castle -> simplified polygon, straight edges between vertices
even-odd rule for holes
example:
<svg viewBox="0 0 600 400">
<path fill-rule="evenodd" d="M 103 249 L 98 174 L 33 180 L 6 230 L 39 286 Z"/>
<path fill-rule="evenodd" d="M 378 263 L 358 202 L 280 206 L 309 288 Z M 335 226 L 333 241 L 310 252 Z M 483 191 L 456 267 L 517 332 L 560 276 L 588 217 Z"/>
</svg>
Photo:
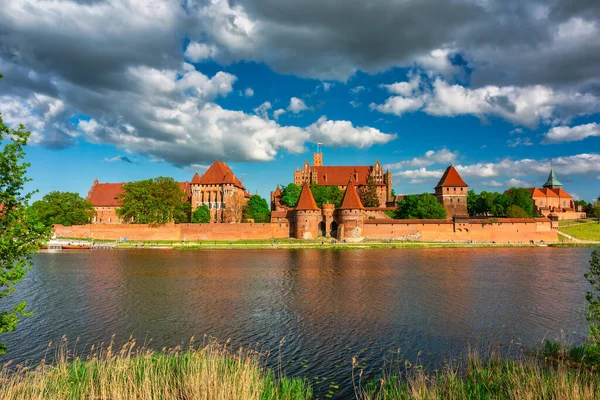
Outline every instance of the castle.
<svg viewBox="0 0 600 400">
<path fill-rule="evenodd" d="M 562 188 L 562 184 L 558 181 L 554 173 L 552 168 L 546 182 L 542 188 L 529 188 L 527 189 L 531 194 L 532 201 L 534 202 L 534 213 L 544 216 L 556 215 L 560 219 L 570 219 L 585 218 L 586 214 L 574 203 L 573 197 Z"/>
<path fill-rule="evenodd" d="M 226 163 L 219 161 L 215 161 L 200 178 L 197 171 L 190 182 L 179 182 L 179 186 L 185 197 L 191 204 L 192 211 L 202 205 L 207 205 L 211 215 L 211 222 L 240 222 L 245 204 L 250 195 L 245 188 Z M 90 201 L 96 211 L 96 215 L 93 219 L 93 224 L 119 224 L 124 223 L 117 214 L 116 210 L 119 206 L 119 196 L 122 192 L 124 183 L 100 183 L 96 178 L 86 198 Z"/>
<path fill-rule="evenodd" d="M 377 160 L 373 166 L 323 166 L 323 155 L 322 151 L 317 151 L 314 155 L 312 167 L 307 160 L 302 169 L 296 169 L 294 172 L 294 184 L 301 186 L 306 183 L 327 186 L 338 186 L 341 190 L 345 190 L 349 181 L 352 180 L 358 193 L 362 196 L 367 191 L 367 182 L 369 178 L 373 179 L 376 189 L 379 202 L 379 207 L 395 207 L 395 200 L 392 195 L 392 175 L 389 170 L 384 172 L 382 167 Z"/>
</svg>

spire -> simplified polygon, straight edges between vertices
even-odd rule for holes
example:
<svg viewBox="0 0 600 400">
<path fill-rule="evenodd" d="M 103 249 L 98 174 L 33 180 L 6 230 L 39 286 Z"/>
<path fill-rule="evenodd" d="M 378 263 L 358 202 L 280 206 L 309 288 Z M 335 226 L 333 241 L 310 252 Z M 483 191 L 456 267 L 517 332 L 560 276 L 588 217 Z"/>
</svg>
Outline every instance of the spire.
<svg viewBox="0 0 600 400">
<path fill-rule="evenodd" d="M 442 177 L 435 188 L 442 187 L 469 187 L 464 181 L 453 165 L 450 165 L 445 171 Z"/>
<path fill-rule="evenodd" d="M 544 185 L 542 186 L 551 188 L 556 187 L 561 187 L 562 185 L 556 178 L 552 168 L 551 169 L 548 179 Z"/>
<path fill-rule="evenodd" d="M 315 201 L 311 191 L 309 183 L 304 183 L 298 202 L 295 208 L 297 210 L 302 210 L 300 211 L 309 210 L 319 210 L 319 209 Z"/>
<path fill-rule="evenodd" d="M 201 183 L 201 179 L 197 171 L 196 171 L 190 183 L 193 184 L 197 184 Z"/>
<path fill-rule="evenodd" d="M 340 209 L 364 209 L 361 201 L 356 191 L 356 189 L 351 179 L 347 187 L 341 204 Z"/>
</svg>

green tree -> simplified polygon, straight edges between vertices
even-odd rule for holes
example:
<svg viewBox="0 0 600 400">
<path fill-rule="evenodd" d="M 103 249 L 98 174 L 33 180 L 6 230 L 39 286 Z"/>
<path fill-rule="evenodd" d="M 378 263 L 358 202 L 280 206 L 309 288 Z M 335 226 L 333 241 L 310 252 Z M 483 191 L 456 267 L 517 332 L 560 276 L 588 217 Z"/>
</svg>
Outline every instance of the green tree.
<svg viewBox="0 0 600 400">
<path fill-rule="evenodd" d="M 591 285 L 593 290 L 586 292 L 586 299 L 589 305 L 587 319 L 589 323 L 589 338 L 592 343 L 600 343 L 600 252 L 596 250 L 591 253 L 591 258 L 589 262 L 590 266 L 589 272 L 584 274 L 585 277 Z"/>
<path fill-rule="evenodd" d="M 209 207 L 205 204 L 203 204 L 196 208 L 192 214 L 192 218 L 191 219 L 193 223 L 206 223 L 210 222 L 211 217 Z"/>
<path fill-rule="evenodd" d="M 428 193 L 424 193 L 420 195 L 408 195 L 404 197 L 405 198 L 398 203 L 398 207 L 396 211 L 396 219 L 445 219 L 447 215 L 446 211 L 438 201 L 436 197 Z"/>
<path fill-rule="evenodd" d="M 520 207 L 514 204 L 508 207 L 506 211 L 506 216 L 509 218 L 528 218 L 530 217 L 525 210 L 524 210 Z"/>
<path fill-rule="evenodd" d="M 378 195 L 377 194 L 377 187 L 373 177 L 369 176 L 367 179 L 367 186 L 363 196 L 362 197 L 363 207 L 379 207 L 380 204 Z"/>
<path fill-rule="evenodd" d="M 600 195 L 597 200 L 591 205 L 590 210 L 590 216 L 594 218 L 597 218 L 598 223 L 600 224 Z"/>
<path fill-rule="evenodd" d="M 33 193 L 24 193 L 24 184 L 32 179 L 26 177 L 27 168 L 31 165 L 23 161 L 25 154 L 24 148 L 27 144 L 30 134 L 22 124 L 16 129 L 7 127 L 0 116 L 0 193 L 0 299 L 5 298 L 15 290 L 15 286 L 25 275 L 31 263 L 31 255 L 36 252 L 45 241 L 49 240 L 51 229 L 33 218 L 31 214 L 27 212 L 28 203 Z M 22 301 L 10 309 L 0 310 L 0 333 L 14 331 L 21 317 L 32 315 L 26 312 L 26 303 Z M 0 354 L 5 354 L 8 348 L 0 341 Z"/>
<path fill-rule="evenodd" d="M 295 207 L 299 199 L 300 194 L 302 189 L 301 186 L 297 185 L 293 183 L 290 183 L 282 189 L 281 203 L 288 207 Z"/>
<path fill-rule="evenodd" d="M 510 205 L 516 205 L 523 209 L 529 217 L 533 217 L 533 212 L 534 206 L 533 201 L 531 197 L 531 193 L 527 189 L 523 188 L 519 188 L 513 187 L 507 191 L 506 195 L 507 195 L 510 201 Z"/>
<path fill-rule="evenodd" d="M 510 198 L 506 195 L 502 193 L 498 193 L 500 194 L 497 194 L 494 200 L 494 210 L 493 212 L 495 216 L 505 215 L 507 209 L 511 204 Z"/>
<path fill-rule="evenodd" d="M 472 216 L 473 216 L 477 214 L 476 209 L 476 204 L 479 197 L 479 196 L 475 191 L 471 189 L 472 190 L 468 190 L 467 195 L 467 206 L 468 214 Z"/>
<path fill-rule="evenodd" d="M 268 203 L 265 199 L 258 195 L 252 195 L 245 205 L 243 217 L 245 221 L 246 220 L 252 219 L 257 223 L 265 223 L 270 222 L 270 211 Z"/>
<path fill-rule="evenodd" d="M 178 183 L 171 178 L 165 177 L 159 177 L 157 178 L 127 183 L 123 185 L 123 190 L 119 197 L 119 202 L 121 206 L 117 209 L 117 215 L 126 223 L 133 223 L 159 225 L 172 222 L 180 223 L 189 221 L 191 208 L 186 193 L 181 190 Z"/>
<path fill-rule="evenodd" d="M 317 185 L 313 183 L 311 186 L 311 191 L 318 207 L 320 207 L 326 203 L 334 204 L 336 208 L 340 206 L 343 199 L 344 192 L 336 185 L 331 186 Z"/>
<path fill-rule="evenodd" d="M 41 222 L 48 226 L 55 224 L 60 224 L 65 226 L 78 225 L 90 223 L 93 217 L 96 213 L 92 204 L 87 200 L 81 197 L 78 193 L 53 191 L 45 195 L 42 200 L 38 200 L 31 205 L 30 210 Z"/>
</svg>

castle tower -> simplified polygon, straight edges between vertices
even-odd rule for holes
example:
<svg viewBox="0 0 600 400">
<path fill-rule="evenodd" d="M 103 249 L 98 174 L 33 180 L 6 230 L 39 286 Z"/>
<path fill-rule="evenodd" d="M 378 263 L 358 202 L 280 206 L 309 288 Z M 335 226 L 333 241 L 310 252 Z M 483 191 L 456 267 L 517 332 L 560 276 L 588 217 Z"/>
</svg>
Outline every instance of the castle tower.
<svg viewBox="0 0 600 400">
<path fill-rule="evenodd" d="M 338 230 L 338 239 L 355 242 L 363 240 L 363 237 L 364 208 L 356 190 L 356 188 L 352 180 L 348 184 L 341 204 L 338 210 L 338 221 L 339 225 Z"/>
<path fill-rule="evenodd" d="M 445 171 L 439 182 L 435 188 L 435 195 L 438 200 L 446 210 L 448 219 L 451 219 L 456 216 L 468 216 L 467 205 L 467 196 L 468 186 L 461 177 L 454 167 L 451 164 Z"/>
<path fill-rule="evenodd" d="M 386 206 L 387 204 L 388 203 L 394 203 L 395 199 L 392 196 L 392 175 L 388 168 L 385 174 L 386 195 Z M 390 206 L 395 206 L 395 203 Z"/>
<path fill-rule="evenodd" d="M 557 180 L 553 171 L 553 169 L 551 169 L 548 179 L 544 185 L 542 186 L 545 188 L 553 189 L 558 189 L 562 188 L 562 184 Z"/>
<path fill-rule="evenodd" d="M 313 162 L 313 166 L 322 166 L 322 152 L 316 152 L 314 153 Z"/>
<path fill-rule="evenodd" d="M 318 207 L 315 201 L 308 183 L 304 183 L 298 202 L 295 209 L 295 237 L 299 239 L 311 239 L 318 236 L 319 223 L 321 222 L 322 218 L 321 211 Z"/>
<path fill-rule="evenodd" d="M 200 187 L 201 179 L 197 171 L 195 173 L 190 183 L 191 197 L 191 206 L 192 212 L 201 204 L 202 200 L 202 195 Z"/>
</svg>

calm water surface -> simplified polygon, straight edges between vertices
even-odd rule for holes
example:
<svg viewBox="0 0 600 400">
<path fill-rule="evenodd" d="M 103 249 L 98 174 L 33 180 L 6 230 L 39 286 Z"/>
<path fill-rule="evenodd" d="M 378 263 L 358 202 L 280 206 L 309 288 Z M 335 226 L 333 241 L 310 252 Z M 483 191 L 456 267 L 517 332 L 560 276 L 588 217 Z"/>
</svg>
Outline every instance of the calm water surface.
<svg viewBox="0 0 600 400">
<path fill-rule="evenodd" d="M 347 390 L 336 391 L 335 397 L 349 397 L 352 393 L 350 382 L 352 356 L 357 357 L 368 376 L 374 376 L 398 348 L 405 359 L 419 362 L 428 367 L 438 366 L 446 359 L 460 357 L 473 347 L 487 351 L 498 346 L 509 348 L 512 341 L 530 349 L 545 337 L 556 338 L 563 330 L 568 340 L 579 342 L 586 336 L 584 291 L 588 289 L 584 276 L 592 248 L 525 248 L 518 249 L 281 250 L 219 251 L 170 251 L 149 250 L 46 252 L 34 256 L 35 265 L 17 289 L 16 298 L 26 300 L 34 316 L 23 321 L 16 332 L 2 335 L 10 354 L 0 357 L 0 362 L 42 359 L 50 341 L 56 342 L 63 336 L 88 344 L 108 342 L 114 333 L 119 342 L 133 335 L 140 342 L 149 337 L 156 348 L 188 343 L 191 336 L 198 338 L 208 335 L 246 345 L 257 345 L 277 356 L 280 340 L 284 339 L 282 354 L 285 373 L 326 381 L 316 385 L 319 395 L 327 394 L 332 382 Z"/>
</svg>

